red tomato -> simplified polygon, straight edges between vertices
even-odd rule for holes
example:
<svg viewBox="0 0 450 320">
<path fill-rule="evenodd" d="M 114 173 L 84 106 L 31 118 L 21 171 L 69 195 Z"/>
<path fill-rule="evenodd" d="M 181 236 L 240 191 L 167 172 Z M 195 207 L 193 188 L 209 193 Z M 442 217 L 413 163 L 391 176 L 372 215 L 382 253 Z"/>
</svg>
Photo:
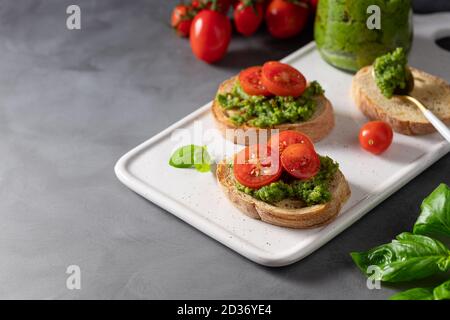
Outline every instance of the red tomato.
<svg viewBox="0 0 450 320">
<path fill-rule="evenodd" d="M 270 96 L 271 94 L 262 83 L 261 79 L 261 75 L 262 69 L 260 66 L 250 67 L 240 72 L 239 77 L 239 82 L 245 92 L 250 95 L 255 95 Z"/>
<path fill-rule="evenodd" d="M 203 9 L 209 9 L 213 10 L 214 1 L 217 1 L 215 10 L 221 13 L 226 14 L 227 14 L 231 5 L 233 1 L 234 0 L 193 0 L 192 2 L 192 6 L 196 8 Z"/>
<path fill-rule="evenodd" d="M 289 146 L 295 144 L 303 144 L 309 148 L 315 151 L 314 145 L 310 138 L 306 135 L 297 131 L 287 130 L 288 131 L 283 131 L 276 135 L 272 136 L 268 143 L 272 149 L 274 153 L 277 148 L 279 150 L 279 154 L 282 154 L 285 149 Z"/>
<path fill-rule="evenodd" d="M 282 173 L 282 168 L 279 162 L 279 157 L 272 155 L 271 148 L 267 145 L 254 145 L 244 149 L 235 156 L 233 169 L 236 180 L 243 185 L 250 188 L 259 188 L 278 180 Z"/>
<path fill-rule="evenodd" d="M 316 175 L 320 169 L 320 159 L 317 153 L 312 149 L 305 144 L 292 144 L 285 149 L 281 155 L 281 162 L 283 167 L 289 174 L 298 179 L 304 180 L 309 179 Z"/>
<path fill-rule="evenodd" d="M 391 144 L 393 139 L 393 133 L 392 129 L 389 124 L 381 121 L 373 121 L 365 124 L 361 129 L 359 133 L 359 140 L 362 148 L 374 154 L 380 154 L 387 150 Z"/>
<path fill-rule="evenodd" d="M 286 0 L 273 0 L 267 8 L 265 17 L 269 32 L 273 36 L 277 38 L 288 38 L 296 35 L 302 31 L 306 25 L 309 11 L 308 4 L 304 2 L 300 1 L 297 3 L 290 2 Z"/>
<path fill-rule="evenodd" d="M 231 37 L 231 24 L 228 18 L 224 15 L 216 11 L 208 10 L 203 10 L 197 14 L 192 23 L 190 31 L 190 41 L 192 50 L 196 57 L 199 59 L 209 63 L 215 62 L 221 59 L 226 54 Z"/>
<path fill-rule="evenodd" d="M 296 97 L 301 95 L 306 88 L 306 80 L 302 73 L 297 70 L 289 65 L 273 61 L 271 61 L 264 64 L 262 68 L 262 83 L 269 91 L 275 95 L 280 96 L 292 96 Z"/>
<path fill-rule="evenodd" d="M 310 3 L 312 11 L 315 12 L 317 9 L 317 7 L 319 0 L 310 0 Z"/>
<path fill-rule="evenodd" d="M 233 15 L 234 17 L 234 21 L 237 31 L 245 36 L 250 36 L 257 31 L 262 22 L 263 18 L 263 3 L 248 4 L 244 1 L 240 1 L 235 5 Z"/>
<path fill-rule="evenodd" d="M 177 32 L 177 34 L 183 37 L 188 37 L 189 35 L 191 23 L 192 23 L 193 15 L 191 11 L 191 8 L 185 5 L 178 5 L 173 9 L 171 17 L 171 25 Z"/>
</svg>

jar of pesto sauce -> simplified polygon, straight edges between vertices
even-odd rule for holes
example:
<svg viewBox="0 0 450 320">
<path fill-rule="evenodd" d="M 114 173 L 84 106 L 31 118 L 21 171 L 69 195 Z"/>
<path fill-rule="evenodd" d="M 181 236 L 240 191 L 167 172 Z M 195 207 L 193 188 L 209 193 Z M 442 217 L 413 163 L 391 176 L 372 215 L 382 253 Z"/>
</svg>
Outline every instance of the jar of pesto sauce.
<svg viewBox="0 0 450 320">
<path fill-rule="evenodd" d="M 403 47 L 408 53 L 411 47 L 413 31 L 411 0 L 319 0 L 318 8 L 315 23 L 314 33 L 317 46 L 323 58 L 332 65 L 341 69 L 354 72 L 367 65 L 372 64 L 377 57 L 392 51 L 398 47 Z"/>
</svg>

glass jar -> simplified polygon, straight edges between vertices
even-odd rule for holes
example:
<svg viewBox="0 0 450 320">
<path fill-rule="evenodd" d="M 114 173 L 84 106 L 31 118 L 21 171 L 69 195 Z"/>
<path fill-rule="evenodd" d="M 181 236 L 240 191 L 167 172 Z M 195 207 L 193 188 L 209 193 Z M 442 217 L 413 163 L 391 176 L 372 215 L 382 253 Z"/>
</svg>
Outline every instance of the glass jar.
<svg viewBox="0 0 450 320">
<path fill-rule="evenodd" d="M 323 58 L 332 65 L 342 69 L 354 72 L 367 65 L 372 64 L 377 57 L 393 50 L 398 47 L 403 47 L 408 53 L 411 47 L 413 31 L 411 0 L 319 0 L 318 8 L 315 23 L 314 33 L 317 46 Z M 371 30 L 367 24 L 369 18 L 373 15 L 373 11 L 368 12 L 368 7 L 373 5 L 379 6 L 381 28 Z"/>
</svg>

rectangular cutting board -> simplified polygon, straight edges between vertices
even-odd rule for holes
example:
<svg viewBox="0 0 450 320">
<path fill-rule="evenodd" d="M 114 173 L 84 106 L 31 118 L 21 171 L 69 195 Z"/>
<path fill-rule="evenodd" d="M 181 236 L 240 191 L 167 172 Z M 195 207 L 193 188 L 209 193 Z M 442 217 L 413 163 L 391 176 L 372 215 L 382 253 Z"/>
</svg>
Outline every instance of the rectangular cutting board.
<svg viewBox="0 0 450 320">
<path fill-rule="evenodd" d="M 335 109 L 336 126 L 331 134 L 317 145 L 318 152 L 337 160 L 351 187 L 352 195 L 335 221 L 325 227 L 309 230 L 294 230 L 273 226 L 247 217 L 234 207 L 223 195 L 213 173 L 202 174 L 192 170 L 174 169 L 168 165 L 169 156 L 178 146 L 192 143 L 206 145 L 217 161 L 232 154 L 240 148 L 224 140 L 215 129 L 209 103 L 124 155 L 115 166 L 116 175 L 126 186 L 213 238 L 256 263 L 268 266 L 284 266 L 300 260 L 317 249 L 340 233 L 405 184 L 448 152 L 450 147 L 438 134 L 416 137 L 412 137 L 396 134 L 391 148 L 381 156 L 374 156 L 360 149 L 357 139 L 357 134 L 361 125 L 367 121 L 355 106 L 350 97 L 351 75 L 338 70 L 325 63 L 321 58 L 313 42 L 282 60 L 302 71 L 308 80 L 317 80 L 322 84 Z M 439 36 L 450 35 L 450 30 L 446 22 L 450 21 L 450 13 L 415 17 L 415 42 L 410 58 L 411 65 L 450 80 L 450 53 L 436 46 L 433 39 Z"/>
</svg>

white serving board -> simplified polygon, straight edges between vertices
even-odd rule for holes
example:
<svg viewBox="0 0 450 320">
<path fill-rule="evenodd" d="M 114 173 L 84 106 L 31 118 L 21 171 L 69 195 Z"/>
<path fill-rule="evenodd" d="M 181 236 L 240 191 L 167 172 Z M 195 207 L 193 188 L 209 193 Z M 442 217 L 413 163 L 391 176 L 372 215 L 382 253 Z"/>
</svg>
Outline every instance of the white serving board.
<svg viewBox="0 0 450 320">
<path fill-rule="evenodd" d="M 253 261 L 268 266 L 283 266 L 296 262 L 313 252 L 352 224 L 449 151 L 449 145 L 437 134 L 420 137 L 410 137 L 396 134 L 391 148 L 381 156 L 374 156 L 360 149 L 357 138 L 360 126 L 367 121 L 356 108 L 349 95 L 352 76 L 328 65 L 320 57 L 313 42 L 282 60 L 302 71 L 308 79 L 319 81 L 325 89 L 327 97 L 332 101 L 335 110 L 336 126 L 333 132 L 324 140 L 317 144 L 318 153 L 330 156 L 338 161 L 351 187 L 352 195 L 336 220 L 327 226 L 310 230 L 294 230 L 274 226 L 246 217 L 229 202 L 221 192 L 213 173 L 202 174 L 192 170 L 174 169 L 168 165 L 168 159 L 176 147 L 189 143 L 206 144 L 217 160 L 232 155 L 236 147 L 223 139 L 215 129 L 209 110 L 209 103 L 124 155 L 115 166 L 116 176 L 128 187 L 218 241 Z M 411 65 L 439 75 L 450 81 L 450 53 L 438 48 L 432 40 L 437 36 L 450 35 L 450 13 L 415 17 L 415 44 L 410 57 Z M 186 141 L 175 140 L 173 135 L 179 129 L 184 129 L 181 135 Z M 196 133 L 201 129 L 206 130 L 211 129 L 206 140 Z"/>
</svg>

